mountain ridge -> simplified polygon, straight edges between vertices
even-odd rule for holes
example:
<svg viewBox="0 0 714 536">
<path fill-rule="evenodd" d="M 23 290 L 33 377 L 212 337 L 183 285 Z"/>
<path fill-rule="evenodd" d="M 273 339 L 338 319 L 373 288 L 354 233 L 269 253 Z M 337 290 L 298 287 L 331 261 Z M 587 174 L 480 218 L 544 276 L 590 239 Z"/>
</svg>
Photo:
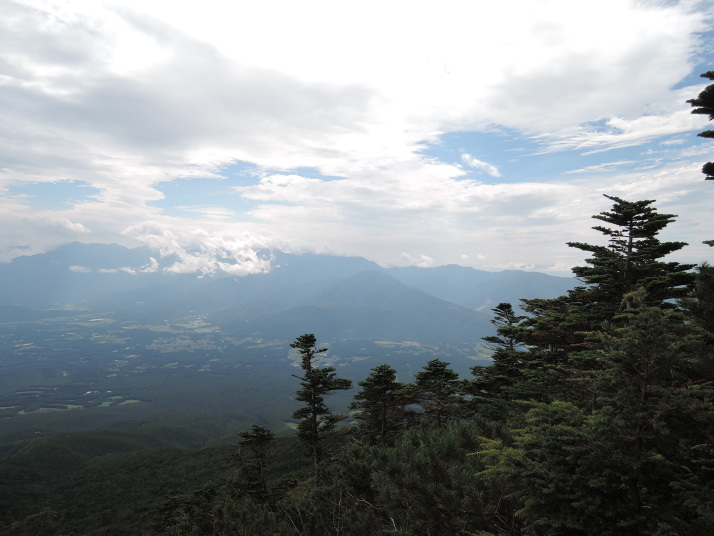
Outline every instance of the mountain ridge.
<svg viewBox="0 0 714 536">
<path fill-rule="evenodd" d="M 521 271 L 489 272 L 453 265 L 430 268 L 384 268 L 364 258 L 321 255 L 295 255 L 279 252 L 273 254 L 273 268 L 269 272 L 239 276 L 224 274 L 202 276 L 164 272 L 165 261 L 156 261 L 149 247 L 130 249 L 117 245 L 73 243 L 48 253 L 18 258 L 0 266 L 0 321 L 29 320 L 43 316 L 37 312 L 78 307 L 117 318 L 151 324 L 191 317 L 204 317 L 237 337 L 263 337 L 315 331 L 327 337 L 432 341 L 441 338 L 445 341 L 474 342 L 492 331 L 490 308 L 503 301 L 517 303 L 520 298 L 559 296 L 575 285 L 575 279 Z M 151 265 L 154 271 L 142 271 L 137 268 Z"/>
</svg>

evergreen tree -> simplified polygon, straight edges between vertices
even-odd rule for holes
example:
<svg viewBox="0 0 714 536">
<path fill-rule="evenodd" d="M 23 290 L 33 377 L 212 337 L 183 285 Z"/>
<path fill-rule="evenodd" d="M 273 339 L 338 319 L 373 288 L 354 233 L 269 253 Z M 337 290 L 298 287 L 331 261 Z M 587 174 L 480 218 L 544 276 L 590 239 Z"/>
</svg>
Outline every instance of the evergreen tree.
<svg viewBox="0 0 714 536">
<path fill-rule="evenodd" d="M 333 367 L 316 368 L 314 361 L 319 354 L 327 351 L 327 348 L 316 348 L 316 337 L 312 334 L 304 334 L 291 343 L 291 347 L 298 350 L 301 356 L 302 376 L 293 375 L 301 381 L 301 387 L 297 392 L 296 399 L 306 405 L 295 411 L 292 416 L 299 421 L 297 429 L 297 437 L 307 445 L 312 453 L 315 483 L 319 483 L 320 471 L 320 463 L 323 454 L 322 439 L 334 431 L 337 423 L 346 418 L 344 415 L 333 414 L 324 402 L 324 397 L 338 390 L 346 390 L 351 388 L 351 380 L 337 378 Z"/>
<path fill-rule="evenodd" d="M 531 356 L 523 347 L 525 343 L 521 340 L 523 333 L 519 325 L 527 316 L 515 314 L 511 303 L 501 303 L 493 309 L 494 317 L 491 321 L 497 328 L 497 335 L 482 338 L 489 343 L 488 348 L 494 352 L 491 356 L 492 364 L 488 366 L 475 366 L 471 368 L 474 379 L 463 384 L 465 392 L 473 397 L 468 404 L 479 413 L 493 419 L 503 421 L 512 407 L 511 401 L 532 397 L 522 391 L 523 385 L 532 386 L 533 384 L 528 365 Z"/>
<path fill-rule="evenodd" d="M 707 335 L 710 343 L 714 343 L 714 267 L 705 262 L 697 268 L 695 283 L 693 288 L 689 295 L 680 300 L 680 304 L 688 314 L 694 323 L 703 329 Z"/>
<path fill-rule="evenodd" d="M 407 385 L 396 381 L 396 371 L 387 364 L 383 364 L 373 368 L 370 376 L 358 384 L 362 389 L 355 396 L 348 409 L 359 411 L 353 416 L 360 422 L 355 429 L 357 433 L 365 436 L 372 442 L 385 443 L 402 430 L 406 423 L 407 405 L 413 402 L 414 396 L 413 390 Z"/>
<path fill-rule="evenodd" d="M 485 339 L 496 346 L 493 367 L 473 367 L 474 380 L 468 387 L 477 404 L 480 396 L 491 401 L 491 410 L 513 409 L 513 405 L 494 401 L 524 400 L 547 402 L 557 399 L 570 400 L 582 404 L 592 404 L 594 393 L 583 377 L 601 365 L 584 352 L 593 344 L 586 339 L 586 333 L 600 330 L 604 323 L 613 322 L 621 312 L 631 306 L 631 296 L 639 287 L 645 290 L 646 305 L 675 308 L 675 299 L 686 295 L 694 277 L 689 271 L 694 265 L 662 261 L 663 257 L 684 247 L 684 242 L 662 242 L 656 237 L 675 217 L 670 214 L 660 214 L 651 206 L 653 201 L 629 202 L 616 197 L 604 196 L 615 202 L 611 210 L 592 217 L 606 224 L 593 227 L 608 237 L 608 245 L 593 245 L 581 242 L 568 242 L 569 246 L 592 253 L 585 266 L 575 267 L 573 271 L 583 284 L 560 298 L 522 300 L 521 308 L 528 314 L 526 318 L 517 317 L 503 307 L 494 309 L 499 335 Z"/>
<path fill-rule="evenodd" d="M 520 338 L 550 371 L 551 379 L 566 378 L 573 367 L 569 356 L 588 347 L 584 333 L 599 329 L 602 323 L 612 321 L 618 313 L 632 305 L 628 297 L 639 288 L 644 288 L 648 306 L 675 307 L 673 300 L 686 294 L 694 276 L 688 272 L 694 265 L 662 261 L 663 257 L 684 247 L 685 242 L 661 242 L 657 237 L 660 231 L 673 221 L 675 216 L 670 214 L 660 214 L 652 206 L 653 200 L 630 202 L 616 197 L 604 196 L 615 202 L 612 209 L 592 217 L 608 224 L 592 227 L 608 237 L 608 245 L 596 245 L 580 242 L 568 242 L 569 246 L 591 253 L 585 265 L 573 268 L 573 272 L 583 284 L 570 291 L 568 295 L 553 299 L 538 299 L 522 300 L 522 308 L 530 315 L 521 325 Z"/>
<path fill-rule="evenodd" d="M 615 202 L 611 211 L 601 213 L 592 217 L 610 225 L 592 227 L 609 238 L 608 246 L 595 245 L 579 242 L 568 242 L 569 246 L 591 253 L 592 257 L 585 260 L 588 265 L 573 268 L 574 274 L 587 286 L 583 289 L 577 289 L 575 293 L 586 311 L 589 321 L 597 322 L 611 319 L 622 306 L 631 307 L 631 302 L 622 299 L 640 287 L 645 288 L 648 304 L 660 306 L 670 300 L 684 296 L 693 280 L 692 274 L 687 272 L 695 265 L 661 261 L 663 257 L 680 249 L 688 244 L 681 242 L 661 242 L 656 235 L 677 217 L 670 214 L 660 214 L 651 206 L 654 201 L 649 200 L 632 202 L 606 195 L 607 198 Z"/>
<path fill-rule="evenodd" d="M 503 315 L 502 305 L 492 310 L 497 314 L 492 323 L 496 324 L 499 336 L 485 337 L 495 351 L 492 356 L 493 363 L 489 366 L 476 366 L 471 369 L 474 378 L 466 384 L 466 391 L 473 397 L 469 404 L 482 415 L 501 421 L 513 418 L 520 419 L 527 406 L 523 405 L 523 401 L 549 402 L 559 396 L 565 388 L 568 369 L 568 357 L 571 352 L 582 349 L 584 336 L 577 330 L 581 327 L 574 324 L 576 306 L 569 296 L 559 298 L 522 300 L 522 307 L 529 315 Z"/>
<path fill-rule="evenodd" d="M 714 447 L 710 438 L 714 427 L 714 391 L 707 380 L 711 374 L 711 353 L 703 352 L 694 327 L 677 312 L 647 305 L 641 290 L 631 297 L 632 306 L 619 321 L 620 327 L 598 334 L 597 348 L 592 351 L 602 363 L 587 380 L 598 397 L 594 409 L 586 410 L 566 401 L 536 404 L 527 414 L 525 427 L 515 432 L 514 446 L 492 440 L 481 453 L 490 473 L 521 481 L 512 496 L 521 502 L 519 513 L 529 534 L 553 536 L 566 535 L 699 535 L 713 518 L 711 492 L 714 487 Z"/>
<path fill-rule="evenodd" d="M 602 350 L 601 365 L 593 380 L 599 406 L 590 418 L 592 445 L 601 452 L 608 452 L 608 459 L 599 462 L 611 474 L 607 477 L 623 486 L 621 501 L 626 504 L 626 511 L 617 523 L 621 526 L 631 525 L 631 534 L 651 534 L 668 526 L 671 533 L 686 534 L 689 521 L 696 518 L 676 492 L 677 484 L 693 477 L 690 460 L 697 446 L 710 441 L 709 435 L 714 424 L 713 393 L 706 380 L 711 377 L 711 362 L 703 352 L 692 326 L 676 313 L 647 305 L 641 290 L 633 298 L 633 310 L 625 320 L 625 325 L 611 334 L 603 334 L 599 345 Z M 705 484 L 705 474 L 696 476 Z"/>
<path fill-rule="evenodd" d="M 247 447 L 252 453 L 258 469 L 258 475 L 263 492 L 267 495 L 268 492 L 265 475 L 266 460 L 270 449 L 270 444 L 275 438 L 275 434 L 269 430 L 261 426 L 253 424 L 251 430 L 238 433 L 241 438 L 239 445 L 243 447 Z"/>
<path fill-rule="evenodd" d="M 714 84 L 710 84 L 701 92 L 697 98 L 688 100 L 687 103 L 690 103 L 694 108 L 691 113 L 708 115 L 710 120 L 714 119 Z M 706 162 L 702 168 L 702 173 L 705 174 L 705 180 L 714 180 L 714 162 Z M 698 136 L 708 138 L 714 138 L 714 130 L 706 130 L 698 134 Z M 706 78 L 710 80 L 714 80 L 714 71 L 709 71 L 701 74 L 701 77 Z"/>
<path fill-rule="evenodd" d="M 450 419 L 456 416 L 459 411 L 462 400 L 462 390 L 458 374 L 448 367 L 449 363 L 435 359 L 428 362 L 426 366 L 417 374 L 415 383 L 418 399 L 424 410 L 425 415 L 438 426 L 442 426 Z"/>
<path fill-rule="evenodd" d="M 525 344 L 519 340 L 520 331 L 517 327 L 520 322 L 527 317 L 523 315 L 517 315 L 510 303 L 501 303 L 496 307 L 491 309 L 494 314 L 494 318 L 490 321 L 497 327 L 497 335 L 484 337 L 482 339 L 491 344 L 490 349 L 495 350 L 501 350 L 514 351 Z"/>
<path fill-rule="evenodd" d="M 468 455 L 481 447 L 481 436 L 508 433 L 490 424 L 478 422 L 454 422 L 440 427 L 429 424 L 408 429 L 390 445 L 368 445 L 350 448 L 337 457 L 332 468 L 336 473 L 335 479 L 345 503 L 357 505 L 359 511 L 371 515 L 374 521 L 370 530 L 352 531 L 347 528 L 343 533 L 358 536 L 373 534 L 433 535 L 438 536 L 458 535 L 519 534 L 516 530 L 518 523 L 514 518 L 513 502 L 506 496 L 511 489 L 491 486 L 491 480 L 476 476 L 484 467 L 477 456 Z"/>
</svg>

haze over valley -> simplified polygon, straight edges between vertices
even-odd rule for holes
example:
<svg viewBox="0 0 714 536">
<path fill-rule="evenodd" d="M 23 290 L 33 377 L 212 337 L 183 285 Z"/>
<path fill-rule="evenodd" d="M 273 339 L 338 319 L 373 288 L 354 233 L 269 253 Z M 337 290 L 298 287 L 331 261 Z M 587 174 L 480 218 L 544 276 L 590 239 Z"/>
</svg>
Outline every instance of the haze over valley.
<svg viewBox="0 0 714 536">
<path fill-rule="evenodd" d="M 73 430 L 115 426 L 130 427 L 161 416 L 186 421 L 208 415 L 216 416 L 212 431 L 195 433 L 194 445 L 235 432 L 257 419 L 289 434 L 285 408 L 290 407 L 295 385 L 295 358 L 288 345 L 300 333 L 315 333 L 329 351 L 324 359 L 355 382 L 367 376 L 371 368 L 387 361 L 406 382 L 431 358 L 446 359 L 464 376 L 474 364 L 488 362 L 481 338 L 493 333 L 491 308 L 503 301 L 560 295 L 576 284 L 574 279 L 521 271 L 487 272 L 456 266 L 384 269 L 366 259 L 264 252 L 271 260 L 271 271 L 239 277 L 228 274 L 200 277 L 161 270 L 172 263 L 146 248 L 130 249 L 115 245 L 73 243 L 44 254 L 18 258 L 0 267 L 0 339 L 3 373 L 0 379 L 0 435 L 34 426 Z"/>
</svg>

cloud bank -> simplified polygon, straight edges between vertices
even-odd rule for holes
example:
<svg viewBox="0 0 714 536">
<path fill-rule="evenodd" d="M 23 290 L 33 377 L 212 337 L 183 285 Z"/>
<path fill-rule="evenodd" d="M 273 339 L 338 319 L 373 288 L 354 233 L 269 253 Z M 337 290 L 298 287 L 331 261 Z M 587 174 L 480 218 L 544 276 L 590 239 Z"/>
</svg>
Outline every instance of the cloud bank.
<svg viewBox="0 0 714 536">
<path fill-rule="evenodd" d="M 713 58 L 707 46 L 713 6 L 705 2 L 542 1 L 466 2 L 327 2 L 193 3 L 0 0 L 4 15 L 0 22 L 0 217 L 0 261 L 77 240 L 145 244 L 176 260 L 171 269 L 180 273 L 252 273 L 268 270 L 271 262 L 258 251 L 277 249 L 364 256 L 385 265 L 465 263 L 488 270 L 520 266 L 557 271 L 583 260 L 563 243 L 591 236 L 589 216 L 609 208 L 600 194 L 658 199 L 661 210 L 684 215 L 677 233 L 693 244 L 711 236 L 711 191 L 697 173 L 707 149 L 693 135 L 705 127 L 705 118 L 691 115 L 686 101 L 703 88 L 696 69 Z M 484 144 L 450 147 L 449 134 L 510 132 L 516 146 L 504 153 Z M 38 184 L 82 184 L 91 187 L 65 198 L 30 196 L 26 187 Z M 703 258 L 708 252 L 695 245 L 686 255 Z M 540 168 L 554 170 L 546 177 L 531 178 Z"/>
</svg>

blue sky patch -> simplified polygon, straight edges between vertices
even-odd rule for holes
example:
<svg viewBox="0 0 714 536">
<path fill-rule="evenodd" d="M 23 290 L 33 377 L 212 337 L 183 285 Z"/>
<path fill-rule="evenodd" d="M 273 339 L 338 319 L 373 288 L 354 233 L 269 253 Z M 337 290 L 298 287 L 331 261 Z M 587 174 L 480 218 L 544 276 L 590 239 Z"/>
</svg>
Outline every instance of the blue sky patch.
<svg viewBox="0 0 714 536">
<path fill-rule="evenodd" d="M 93 201 L 93 197 L 99 194 L 101 190 L 93 187 L 83 181 L 60 181 L 56 182 L 28 182 L 12 184 L 8 187 L 7 197 L 14 197 L 24 204 L 35 210 L 66 210 L 79 203 Z"/>
</svg>

